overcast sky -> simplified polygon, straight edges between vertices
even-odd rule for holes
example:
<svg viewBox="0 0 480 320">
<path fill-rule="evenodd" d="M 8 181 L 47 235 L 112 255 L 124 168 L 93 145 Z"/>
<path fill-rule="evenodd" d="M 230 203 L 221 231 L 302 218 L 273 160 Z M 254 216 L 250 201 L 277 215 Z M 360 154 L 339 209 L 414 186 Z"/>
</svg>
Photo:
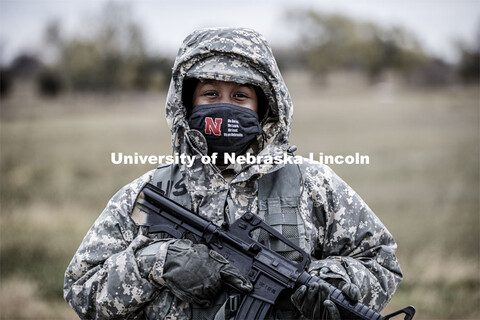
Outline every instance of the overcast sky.
<svg viewBox="0 0 480 320">
<path fill-rule="evenodd" d="M 416 35 L 426 50 L 451 61 L 457 58 L 453 44 L 455 40 L 460 39 L 473 43 L 480 26 L 480 0 L 298 0 L 168 0 L 132 0 L 123 2 L 129 3 L 134 19 L 140 23 L 148 42 L 148 49 L 174 56 L 184 37 L 196 28 L 215 26 L 241 26 L 253 28 L 262 33 L 273 46 L 285 45 L 293 36 L 293 27 L 286 17 L 294 8 L 312 8 L 328 12 L 337 12 L 363 20 L 379 23 L 386 26 L 393 25 L 400 25 Z M 0 0 L 0 61 L 5 64 L 20 51 L 36 51 L 40 47 L 42 35 L 47 22 L 52 19 L 59 19 L 66 34 L 76 33 L 80 30 L 88 30 L 88 18 L 98 13 L 107 1 L 101 0 Z"/>
</svg>

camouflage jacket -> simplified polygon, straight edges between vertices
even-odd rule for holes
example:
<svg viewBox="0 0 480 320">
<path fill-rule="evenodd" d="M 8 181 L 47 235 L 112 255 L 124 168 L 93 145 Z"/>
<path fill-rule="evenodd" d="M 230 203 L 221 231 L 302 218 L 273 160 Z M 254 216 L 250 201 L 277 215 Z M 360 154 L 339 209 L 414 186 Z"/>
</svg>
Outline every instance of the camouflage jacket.
<svg viewBox="0 0 480 320">
<path fill-rule="evenodd" d="M 186 38 L 176 58 L 166 105 L 167 120 L 172 134 L 173 153 L 197 156 L 193 166 L 180 165 L 180 171 L 194 211 L 220 225 L 226 217 L 233 221 L 247 212 L 259 212 L 258 193 L 258 178 L 280 169 L 284 165 L 259 163 L 236 168 L 236 173 L 231 180 L 224 178 L 216 166 L 201 163 L 200 156 L 207 153 L 206 143 L 201 133 L 188 127 L 185 108 L 182 104 L 182 86 L 186 77 L 202 78 L 253 84 L 262 88 L 268 100 L 269 114 L 263 124 L 264 136 L 259 138 L 248 151 L 260 157 L 282 155 L 290 148 L 288 141 L 293 111 L 291 98 L 276 64 L 271 49 L 261 35 L 249 29 L 207 29 L 194 32 Z M 149 280 L 149 272 L 161 272 L 168 247 L 168 239 L 157 239 L 135 223 L 131 215 L 138 195 L 143 186 L 152 179 L 153 170 L 127 185 L 115 194 L 87 234 L 65 272 L 64 297 L 82 319 L 191 319 L 190 305 L 174 297 L 167 288 Z M 356 284 L 361 290 L 362 302 L 379 311 L 390 301 L 403 276 L 395 255 L 396 244 L 390 233 L 360 197 L 327 166 L 316 163 L 305 163 L 300 166 L 302 177 L 299 205 L 305 231 L 302 246 L 311 256 L 310 272 L 328 280 L 342 280 Z M 154 266 L 138 258 L 136 254 L 139 249 L 159 241 L 165 242 Z"/>
</svg>

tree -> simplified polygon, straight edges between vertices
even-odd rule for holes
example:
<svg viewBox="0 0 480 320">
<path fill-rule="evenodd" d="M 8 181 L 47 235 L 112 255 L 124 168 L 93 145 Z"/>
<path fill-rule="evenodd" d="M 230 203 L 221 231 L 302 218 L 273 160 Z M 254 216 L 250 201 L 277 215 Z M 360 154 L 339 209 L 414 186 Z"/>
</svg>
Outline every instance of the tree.
<svg viewBox="0 0 480 320">
<path fill-rule="evenodd" d="M 300 41 L 299 45 L 303 50 L 304 58 L 308 68 L 318 75 L 324 76 L 334 69 L 359 69 L 364 70 L 373 82 L 387 70 L 394 70 L 404 73 L 426 61 L 427 57 L 415 36 L 400 27 L 381 27 L 371 22 L 361 22 L 340 14 L 328 14 L 311 10 L 297 11 L 293 16 L 293 22 L 299 27 Z"/>
<path fill-rule="evenodd" d="M 474 37 L 474 41 L 470 45 L 464 41 L 457 41 L 457 47 L 460 54 L 460 60 L 458 64 L 457 71 L 460 78 L 462 82 L 467 83 L 476 83 L 480 82 L 480 46 L 478 41 L 480 37 L 480 24 L 476 32 L 476 36 Z"/>
<path fill-rule="evenodd" d="M 133 19 L 128 4 L 116 2 L 108 2 L 98 16 L 94 18 L 86 36 L 78 36 L 66 42 L 61 57 L 61 64 L 72 88 L 79 90 L 110 91 L 126 89 L 134 87 L 139 67 L 147 57 L 141 28 Z"/>
</svg>

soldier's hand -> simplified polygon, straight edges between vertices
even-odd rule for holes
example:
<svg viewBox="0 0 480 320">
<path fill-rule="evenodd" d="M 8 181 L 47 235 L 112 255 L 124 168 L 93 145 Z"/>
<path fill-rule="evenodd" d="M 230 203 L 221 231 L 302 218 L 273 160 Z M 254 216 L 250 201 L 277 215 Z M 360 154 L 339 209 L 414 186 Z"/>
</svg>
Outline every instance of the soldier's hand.
<svg viewBox="0 0 480 320">
<path fill-rule="evenodd" d="M 222 282 L 228 283 L 242 291 L 246 292 L 251 291 L 253 287 L 249 280 L 242 276 L 239 270 L 233 266 L 221 255 L 202 244 L 194 244 L 188 240 L 180 239 L 170 244 L 167 255 L 163 271 L 163 278 L 167 287 L 180 299 L 187 302 L 194 302 L 203 306 L 209 306 L 217 293 L 221 290 Z"/>
<path fill-rule="evenodd" d="M 359 301 L 361 297 L 361 293 L 359 287 L 354 284 L 345 282 L 346 281 L 341 281 L 338 285 L 338 286 L 344 295 L 352 302 L 357 302 Z"/>
<path fill-rule="evenodd" d="M 325 284 L 312 283 L 308 288 L 304 285 L 300 286 L 291 297 L 292 302 L 305 318 L 315 320 L 319 319 L 326 320 L 326 319 L 333 320 L 341 320 L 338 309 L 336 307 L 329 299 L 329 287 Z"/>
<path fill-rule="evenodd" d="M 334 320 L 341 320 L 341 319 L 338 309 L 335 305 L 329 298 L 330 295 L 328 285 L 324 284 L 313 283 L 308 289 L 305 285 L 298 288 L 291 298 L 292 302 L 302 314 L 305 317 L 309 319 Z M 361 294 L 359 289 L 356 285 L 342 281 L 339 285 L 340 289 L 345 296 L 353 302 L 357 302 L 360 298 Z"/>
</svg>

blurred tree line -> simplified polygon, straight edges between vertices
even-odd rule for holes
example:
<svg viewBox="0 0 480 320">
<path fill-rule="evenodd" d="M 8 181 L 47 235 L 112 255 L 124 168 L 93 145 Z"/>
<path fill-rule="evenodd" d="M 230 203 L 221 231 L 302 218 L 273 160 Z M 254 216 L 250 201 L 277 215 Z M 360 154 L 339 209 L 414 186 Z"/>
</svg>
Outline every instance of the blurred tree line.
<svg viewBox="0 0 480 320">
<path fill-rule="evenodd" d="M 157 88 L 163 89 L 165 83 L 169 78 L 172 62 L 166 58 L 149 56 L 146 51 L 145 44 L 142 31 L 138 23 L 131 18 L 129 7 L 121 3 L 109 2 L 100 16 L 98 25 L 94 27 L 90 35 L 83 38 L 75 38 L 65 42 L 60 35 L 58 25 L 54 24 L 48 29 L 47 36 L 53 46 L 57 47 L 60 54 L 58 65 L 63 72 L 69 86 L 75 90 L 102 91 L 108 91 L 130 89 L 139 89 L 143 90 Z"/>
<path fill-rule="evenodd" d="M 379 77 L 384 71 L 389 69 L 401 72 L 405 72 L 424 62 L 428 59 L 417 40 L 400 27 L 394 27 L 387 29 L 371 23 L 358 22 L 345 16 L 334 14 L 327 14 L 311 11 L 297 12 L 293 19 L 299 22 L 301 42 L 303 47 L 304 62 L 318 74 L 322 75 L 336 69 L 361 69 L 373 80 Z"/>
<path fill-rule="evenodd" d="M 385 73 L 392 72 L 399 76 L 408 85 L 436 86 L 450 84 L 455 81 L 466 82 L 479 82 L 480 76 L 480 67 L 478 37 L 475 39 L 473 47 L 463 42 L 458 42 L 456 46 L 461 56 L 457 65 L 451 64 L 426 52 L 415 35 L 398 26 L 385 27 L 371 22 L 362 22 L 340 14 L 330 14 L 309 10 L 295 11 L 290 17 L 294 25 L 298 27 L 299 40 L 294 60 L 289 52 L 283 52 L 280 62 L 289 65 L 301 66 L 310 71 L 318 78 L 323 79 L 331 72 L 339 70 L 356 70 L 364 73 L 371 83 L 378 82 Z"/>
<path fill-rule="evenodd" d="M 339 70 L 359 70 L 373 83 L 377 82 L 388 72 L 393 72 L 401 77 L 406 84 L 414 85 L 433 86 L 445 85 L 460 81 L 466 83 L 478 83 L 480 76 L 480 51 L 476 40 L 473 46 L 458 41 L 456 46 L 460 54 L 460 61 L 455 65 L 426 53 L 415 35 L 400 27 L 386 27 L 370 22 L 362 22 L 340 14 L 330 14 L 309 10 L 298 10 L 289 13 L 291 21 L 298 29 L 298 43 L 294 46 L 276 50 L 276 56 L 281 69 L 300 68 L 310 71 L 317 79 L 324 80 L 329 73 Z M 174 58 L 148 54 L 140 25 L 131 17 L 129 5 L 109 1 L 92 24 L 87 27 L 84 35 L 79 34 L 71 38 L 66 38 L 62 33 L 61 24 L 57 21 L 51 21 L 44 31 L 44 41 L 46 50 L 54 61 L 48 64 L 44 63 L 35 55 L 21 54 L 7 67 L 1 70 L 0 85 L 1 95 L 5 96 L 10 90 L 14 80 L 35 77 L 40 92 L 44 95 L 55 96 L 66 90 L 77 91 L 110 92 L 124 90 L 164 90 L 168 85 Z"/>
<path fill-rule="evenodd" d="M 42 62 L 38 56 L 30 54 L 21 54 L 15 58 L 8 68 L 2 69 L 1 94 L 6 95 L 12 86 L 12 82 L 17 79 L 30 78 L 35 78 L 40 93 L 47 96 L 56 96 L 65 90 L 85 92 L 109 92 L 125 90 L 163 90 L 168 84 L 174 59 L 149 55 L 146 50 L 144 37 L 140 26 L 131 16 L 131 9 L 126 3 L 108 2 L 100 13 L 90 23 L 86 23 L 84 31 L 70 38 L 63 36 L 61 25 L 58 21 L 51 21 L 46 27 L 44 33 L 44 50 L 54 60 L 49 63 Z"/>
</svg>

